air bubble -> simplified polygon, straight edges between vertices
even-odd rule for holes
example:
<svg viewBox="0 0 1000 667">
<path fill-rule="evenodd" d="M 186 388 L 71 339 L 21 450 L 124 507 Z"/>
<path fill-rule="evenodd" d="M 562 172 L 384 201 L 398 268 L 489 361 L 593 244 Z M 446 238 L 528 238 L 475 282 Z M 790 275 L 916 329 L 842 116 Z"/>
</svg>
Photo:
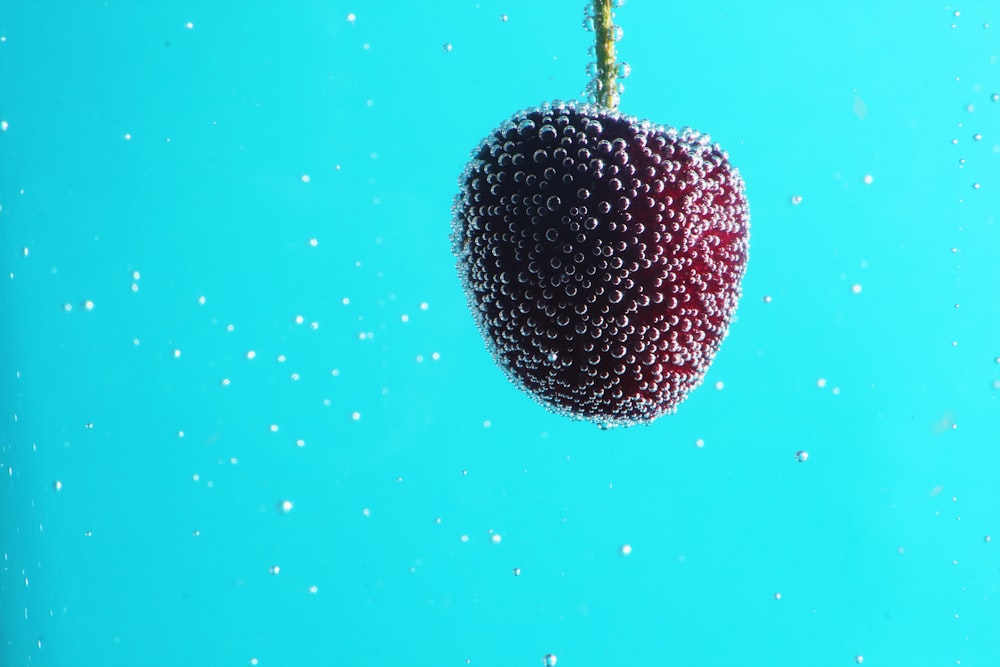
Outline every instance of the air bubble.
<svg viewBox="0 0 1000 667">
<path fill-rule="evenodd" d="M 557 132 L 555 128 L 550 124 L 544 124 L 539 130 L 538 136 L 542 141 L 549 142 L 555 140 L 557 136 Z"/>
<path fill-rule="evenodd" d="M 800 450 L 795 453 L 795 460 L 798 462 L 803 463 L 807 461 L 809 457 L 809 453 L 804 450 Z"/>
</svg>

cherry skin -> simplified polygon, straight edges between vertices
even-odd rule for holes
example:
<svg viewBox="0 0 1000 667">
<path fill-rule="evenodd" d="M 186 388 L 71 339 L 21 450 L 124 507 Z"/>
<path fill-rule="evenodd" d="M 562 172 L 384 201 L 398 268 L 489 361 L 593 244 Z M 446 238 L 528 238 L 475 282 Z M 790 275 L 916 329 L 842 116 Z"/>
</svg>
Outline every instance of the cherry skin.
<svg viewBox="0 0 1000 667">
<path fill-rule="evenodd" d="M 737 305 L 748 252 L 749 212 L 743 181 L 725 153 L 704 134 L 650 124 L 599 106 L 557 102 L 517 113 L 482 141 L 462 175 L 453 211 L 452 241 L 460 276 L 474 317 L 496 362 L 514 383 L 555 412 L 609 426 L 649 422 L 673 410 L 702 380 L 725 335 Z"/>
</svg>

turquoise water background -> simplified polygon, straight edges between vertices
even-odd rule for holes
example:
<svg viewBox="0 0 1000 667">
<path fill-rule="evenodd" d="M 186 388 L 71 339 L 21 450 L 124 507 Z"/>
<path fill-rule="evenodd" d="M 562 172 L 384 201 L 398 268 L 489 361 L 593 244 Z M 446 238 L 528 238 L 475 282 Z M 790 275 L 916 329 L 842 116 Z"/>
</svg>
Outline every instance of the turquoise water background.
<svg viewBox="0 0 1000 667">
<path fill-rule="evenodd" d="M 274 2 L 2 2 L 0 14 L 0 664 L 83 667 L 238 666 L 510 667 L 558 660 L 558 666 L 995 666 L 1000 664 L 1000 227 L 1000 6 L 992 2 L 630 2 L 618 11 L 620 57 L 632 66 L 620 109 L 643 119 L 710 132 L 746 179 L 752 217 L 750 261 L 738 316 L 704 384 L 673 414 L 647 426 L 607 431 L 551 414 L 509 384 L 490 358 L 468 311 L 450 254 L 450 208 L 464 163 L 482 136 L 520 108 L 581 95 L 592 35 L 581 28 L 581 0 Z"/>
</svg>

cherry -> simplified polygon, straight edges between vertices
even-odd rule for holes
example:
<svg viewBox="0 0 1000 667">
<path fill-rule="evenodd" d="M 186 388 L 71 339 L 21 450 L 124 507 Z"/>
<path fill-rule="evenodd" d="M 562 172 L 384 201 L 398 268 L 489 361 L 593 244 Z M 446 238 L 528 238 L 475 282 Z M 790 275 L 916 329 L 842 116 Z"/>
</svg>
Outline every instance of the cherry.
<svg viewBox="0 0 1000 667">
<path fill-rule="evenodd" d="M 737 305 L 748 253 L 749 213 L 743 181 L 723 150 L 704 134 L 650 123 L 618 113 L 611 0 L 595 0 L 593 17 L 598 35 L 598 75 L 590 85 L 596 104 L 554 102 L 516 114 L 482 140 L 462 175 L 453 211 L 452 241 L 459 272 L 473 315 L 496 361 L 514 382 L 555 412 L 609 426 L 648 422 L 673 410 L 702 380 L 725 335 Z"/>
</svg>

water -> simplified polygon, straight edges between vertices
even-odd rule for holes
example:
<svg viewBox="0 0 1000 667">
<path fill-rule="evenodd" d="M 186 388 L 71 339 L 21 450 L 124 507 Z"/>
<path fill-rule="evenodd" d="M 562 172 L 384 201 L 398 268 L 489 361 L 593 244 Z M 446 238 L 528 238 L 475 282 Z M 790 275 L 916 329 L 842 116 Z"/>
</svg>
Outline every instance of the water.
<svg viewBox="0 0 1000 667">
<path fill-rule="evenodd" d="M 998 451 L 1000 368 L 996 214 L 1000 200 L 1000 16 L 992 3 L 694 3 L 630 2 L 619 11 L 619 56 L 631 65 L 620 110 L 659 123 L 698 128 L 723 145 L 746 181 L 752 216 L 750 261 L 740 311 L 704 383 L 672 414 L 647 427 L 605 430 L 548 413 L 513 387 L 491 361 L 466 307 L 450 251 L 450 208 L 468 152 L 505 117 L 546 100 L 578 98 L 587 84 L 588 44 L 579 2 L 370 2 L 347 3 L 3 3 L 0 18 L 0 307 L 3 311 L 0 353 L 0 666 L 351 665 L 723 665 L 996 665 L 1000 591 Z"/>
</svg>

